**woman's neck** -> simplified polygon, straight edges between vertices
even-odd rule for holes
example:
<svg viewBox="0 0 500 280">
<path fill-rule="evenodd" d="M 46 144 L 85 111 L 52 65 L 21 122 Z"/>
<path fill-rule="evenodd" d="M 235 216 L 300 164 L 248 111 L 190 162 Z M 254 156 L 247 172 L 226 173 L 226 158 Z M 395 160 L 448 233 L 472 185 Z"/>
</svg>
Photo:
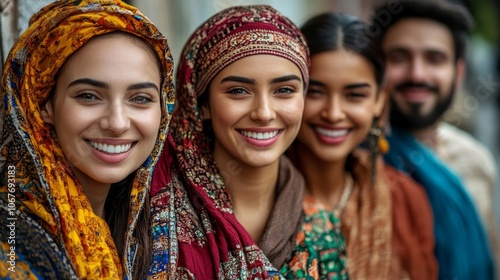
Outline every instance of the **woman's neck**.
<svg viewBox="0 0 500 280">
<path fill-rule="evenodd" d="M 83 191 L 90 203 L 94 213 L 103 219 L 104 211 L 104 207 L 107 196 L 110 189 L 111 185 L 110 183 L 106 183 L 98 182 L 85 175 L 77 168 L 73 167 L 72 169 L 79 181 L 82 186 Z"/>
<path fill-rule="evenodd" d="M 330 208 L 334 208 L 338 204 L 346 183 L 346 175 L 345 166 L 347 157 L 341 160 L 333 162 L 326 162 L 314 156 L 312 152 L 306 149 L 298 149 L 297 156 L 298 156 L 299 168 L 305 178 L 307 190 L 307 195 L 311 197 Z"/>
<path fill-rule="evenodd" d="M 235 215 L 237 219 L 250 234 L 255 242 L 259 242 L 265 230 L 265 226 L 274 206 L 276 195 L 276 187 L 278 179 L 279 167 L 279 160 L 272 164 L 264 167 L 253 167 L 231 160 L 226 160 L 218 158 L 216 161 L 217 166 L 224 180 L 226 186 L 231 196 Z"/>
</svg>

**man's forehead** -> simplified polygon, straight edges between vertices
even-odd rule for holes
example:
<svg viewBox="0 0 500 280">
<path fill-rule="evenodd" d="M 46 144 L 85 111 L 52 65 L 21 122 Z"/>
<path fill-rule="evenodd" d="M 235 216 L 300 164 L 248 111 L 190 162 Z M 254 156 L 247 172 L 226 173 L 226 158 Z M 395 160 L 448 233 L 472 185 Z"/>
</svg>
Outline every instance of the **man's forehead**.
<svg viewBox="0 0 500 280">
<path fill-rule="evenodd" d="M 421 18 L 407 18 L 399 21 L 389 27 L 384 37 L 383 44 L 383 48 L 385 52 L 390 52 L 396 50 L 404 50 L 414 52 L 437 51 L 448 53 L 454 53 L 454 47 L 453 38 L 450 30 L 444 25 L 433 20 Z"/>
</svg>

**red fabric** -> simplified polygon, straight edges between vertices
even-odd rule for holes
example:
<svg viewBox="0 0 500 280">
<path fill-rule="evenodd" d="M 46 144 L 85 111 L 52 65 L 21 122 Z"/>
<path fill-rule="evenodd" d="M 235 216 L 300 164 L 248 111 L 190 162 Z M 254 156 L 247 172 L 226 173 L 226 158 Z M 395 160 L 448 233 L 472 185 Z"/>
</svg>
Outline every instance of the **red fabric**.
<svg viewBox="0 0 500 280">
<path fill-rule="evenodd" d="M 435 242 L 433 230 L 433 216 L 430 204 L 424 189 L 409 177 L 405 174 L 387 165 L 386 164 L 385 169 L 387 178 L 390 183 L 393 206 L 393 252 L 400 263 L 394 264 L 391 268 L 391 279 L 402 279 L 401 275 L 406 271 L 409 275 L 411 279 L 428 279 L 430 280 L 438 278 L 438 266 L 436 257 L 434 252 L 435 246 Z"/>
<path fill-rule="evenodd" d="M 168 235 L 168 244 L 157 244 L 157 246 L 166 246 L 171 260 L 174 255 L 176 259 L 174 263 L 170 262 L 162 274 L 156 275 L 167 276 L 176 279 L 190 274 L 198 279 L 219 279 L 224 277 L 234 279 L 252 277 L 250 278 L 268 279 L 273 278 L 267 271 L 275 271 L 247 232 L 236 219 L 232 212 L 224 212 L 217 208 L 208 194 L 201 186 L 193 186 L 184 188 L 183 184 L 174 183 L 184 181 L 183 175 L 171 168 L 179 164 L 178 160 L 182 160 L 182 155 L 175 157 L 173 151 L 174 140 L 169 135 L 164 151 L 154 171 L 152 189 L 153 203 L 157 208 L 153 208 L 153 221 L 158 213 L 166 213 L 175 214 L 176 230 L 176 236 Z M 192 230 L 199 230 L 203 235 L 202 239 L 198 236 L 188 241 L 184 236 L 189 235 Z M 174 199 L 174 206 L 182 206 L 172 212 L 166 211 Z M 184 211 L 185 202 L 191 205 L 191 214 Z M 159 264 L 153 262 L 153 267 Z M 155 238 L 155 242 L 159 239 Z"/>
</svg>

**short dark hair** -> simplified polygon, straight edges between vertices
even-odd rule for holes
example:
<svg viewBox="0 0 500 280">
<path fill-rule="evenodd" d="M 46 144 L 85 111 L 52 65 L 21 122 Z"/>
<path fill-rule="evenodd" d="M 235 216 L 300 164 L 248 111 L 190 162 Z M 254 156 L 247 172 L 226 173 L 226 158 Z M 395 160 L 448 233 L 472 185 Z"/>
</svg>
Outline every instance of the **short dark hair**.
<svg viewBox="0 0 500 280">
<path fill-rule="evenodd" d="M 316 16 L 307 21 L 301 28 L 301 32 L 303 33 L 309 47 L 311 57 L 319 53 L 341 49 L 349 50 L 362 56 L 366 59 L 373 65 L 375 78 L 378 86 L 382 85 L 385 66 L 383 52 L 378 44 L 373 40 L 374 38 L 368 34 L 368 25 L 356 17 L 351 15 L 333 12 L 328 12 Z"/>
<path fill-rule="evenodd" d="M 371 27 L 372 31 L 377 31 L 379 44 L 381 44 L 386 33 L 392 25 L 403 19 L 412 18 L 419 18 L 433 20 L 446 26 L 450 31 L 453 37 L 455 53 L 455 60 L 461 58 L 465 58 L 468 32 L 472 30 L 474 23 L 472 16 L 464 6 L 452 3 L 442 0 L 398 0 L 400 1 L 389 0 L 374 9 L 371 20 Z"/>
</svg>

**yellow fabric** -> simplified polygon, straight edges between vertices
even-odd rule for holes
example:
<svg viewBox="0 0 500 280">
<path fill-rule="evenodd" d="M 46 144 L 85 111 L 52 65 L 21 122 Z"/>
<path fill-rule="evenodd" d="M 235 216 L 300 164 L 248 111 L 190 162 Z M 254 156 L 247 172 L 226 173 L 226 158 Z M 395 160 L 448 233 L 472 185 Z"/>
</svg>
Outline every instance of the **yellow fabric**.
<svg viewBox="0 0 500 280">
<path fill-rule="evenodd" d="M 47 6 L 31 18 L 29 29 L 24 32 L 13 47 L 7 60 L 2 80 L 1 97 L 4 102 L 1 114 L 5 121 L 0 131 L 1 139 L 1 149 L 0 168 L 4 174 L 8 165 L 16 166 L 16 198 L 20 203 L 19 210 L 39 218 L 38 222 L 51 234 L 56 242 L 63 245 L 79 278 L 92 279 L 122 279 L 122 265 L 106 222 L 93 213 L 91 205 L 74 176 L 62 151 L 54 137 L 50 126 L 45 124 L 41 117 L 40 108 L 50 94 L 55 83 L 55 76 L 68 57 L 93 37 L 118 30 L 131 33 L 143 38 L 153 47 L 163 64 L 162 119 L 158 138 L 151 157 L 139 168 L 134 182 L 131 199 L 131 212 L 129 216 L 130 230 L 125 233 L 127 237 L 126 245 L 130 245 L 133 230 L 138 214 L 144 203 L 144 196 L 149 190 L 152 168 L 156 162 L 164 142 L 174 98 L 172 78 L 172 59 L 166 40 L 146 17 L 141 14 L 136 8 L 116 0 L 96 0 L 92 1 L 57 1 Z M 7 187 L 2 185 L 0 192 L 7 193 Z M 5 277 L 7 272 L 2 270 L 0 277 Z M 129 269 L 125 269 L 125 275 L 131 275 Z"/>
</svg>

